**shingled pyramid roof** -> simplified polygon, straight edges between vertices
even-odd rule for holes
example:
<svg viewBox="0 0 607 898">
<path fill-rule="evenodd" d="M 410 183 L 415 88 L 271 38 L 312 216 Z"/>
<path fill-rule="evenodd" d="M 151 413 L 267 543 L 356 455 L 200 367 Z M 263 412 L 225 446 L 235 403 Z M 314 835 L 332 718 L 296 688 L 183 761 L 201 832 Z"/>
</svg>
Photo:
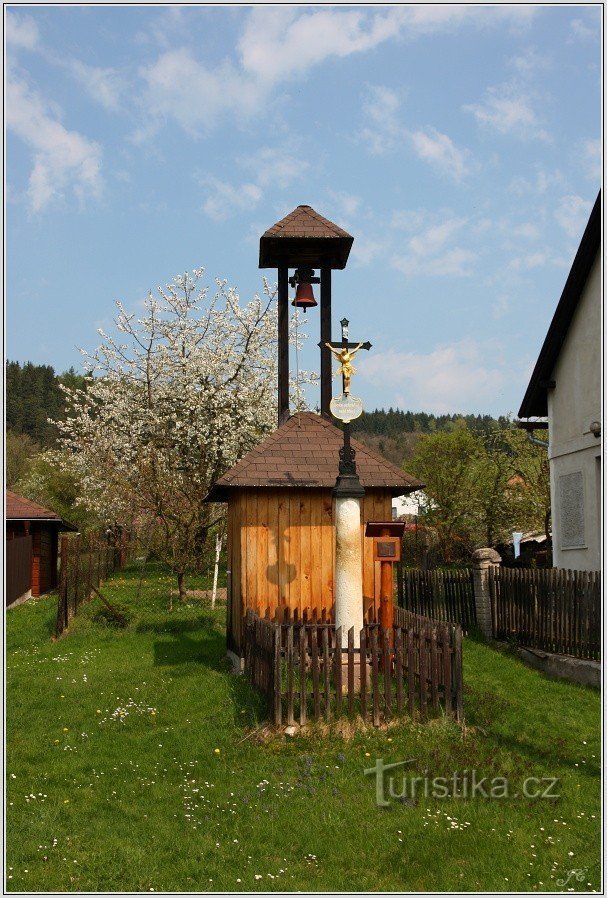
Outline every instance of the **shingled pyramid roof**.
<svg viewBox="0 0 607 898">
<path fill-rule="evenodd" d="M 344 230 L 318 213 L 310 205 L 300 205 L 290 213 L 267 230 L 260 239 L 260 268 L 277 267 L 286 263 L 290 268 L 308 265 L 314 268 L 323 264 L 329 267 L 344 269 L 354 238 Z"/>
<path fill-rule="evenodd" d="M 339 450 L 343 443 L 343 432 L 325 419 L 312 412 L 302 412 L 293 415 L 258 446 L 250 451 L 216 482 L 209 495 L 208 501 L 222 502 L 227 500 L 231 489 L 248 488 L 333 488 L 338 472 Z M 353 438 L 352 445 L 356 452 L 357 471 L 364 488 L 384 488 L 396 496 L 422 488 L 424 484 L 375 453 Z"/>
<path fill-rule="evenodd" d="M 262 237 L 323 237 L 327 238 L 340 237 L 353 238 L 344 230 L 318 213 L 310 205 L 300 205 L 290 213 L 266 231 Z"/>
</svg>

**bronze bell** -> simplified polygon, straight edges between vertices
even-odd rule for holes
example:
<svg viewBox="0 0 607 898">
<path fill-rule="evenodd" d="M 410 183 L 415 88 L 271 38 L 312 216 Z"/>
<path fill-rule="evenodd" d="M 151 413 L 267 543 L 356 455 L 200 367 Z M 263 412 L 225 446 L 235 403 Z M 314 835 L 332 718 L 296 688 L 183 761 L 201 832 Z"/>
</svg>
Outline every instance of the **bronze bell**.
<svg viewBox="0 0 607 898">
<path fill-rule="evenodd" d="M 313 288 L 311 283 L 304 281 L 302 281 L 297 284 L 296 295 L 292 302 L 292 305 L 297 308 L 302 308 L 305 314 L 307 308 L 312 308 L 318 306 L 313 293 Z"/>
</svg>

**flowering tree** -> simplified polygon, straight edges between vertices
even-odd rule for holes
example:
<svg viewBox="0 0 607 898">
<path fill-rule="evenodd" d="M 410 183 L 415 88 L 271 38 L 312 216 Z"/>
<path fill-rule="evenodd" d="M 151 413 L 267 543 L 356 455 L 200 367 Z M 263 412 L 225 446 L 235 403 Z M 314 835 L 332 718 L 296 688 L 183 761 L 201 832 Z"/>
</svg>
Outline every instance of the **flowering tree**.
<svg viewBox="0 0 607 898">
<path fill-rule="evenodd" d="M 185 594 L 184 578 L 205 551 L 210 530 L 221 516 L 221 508 L 203 502 L 213 482 L 275 427 L 277 370 L 275 295 L 264 281 L 264 293 L 243 306 L 234 290 L 218 279 L 214 296 L 201 283 L 202 267 L 177 278 L 144 301 L 144 316 L 138 319 L 117 302 L 116 338 L 99 330 L 103 343 L 91 354 L 84 351 L 86 369 L 91 371 L 84 389 L 64 388 L 68 401 L 68 417 L 58 424 L 64 453 L 57 454 L 57 463 L 70 468 L 83 488 L 78 501 L 108 521 L 135 529 L 146 546 L 153 549 L 175 571 L 181 599 Z M 291 394 L 294 407 L 304 407 L 302 387 L 316 377 L 302 371 Z M 302 340 L 301 332 L 291 339 Z"/>
</svg>

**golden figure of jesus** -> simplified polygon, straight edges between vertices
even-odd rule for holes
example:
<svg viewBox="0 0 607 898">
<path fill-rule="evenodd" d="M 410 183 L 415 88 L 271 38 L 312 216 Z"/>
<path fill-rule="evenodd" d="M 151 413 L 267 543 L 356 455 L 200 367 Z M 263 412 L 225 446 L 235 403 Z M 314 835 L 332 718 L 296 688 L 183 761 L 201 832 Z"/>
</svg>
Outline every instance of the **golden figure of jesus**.
<svg viewBox="0 0 607 898">
<path fill-rule="evenodd" d="M 333 347 L 328 342 L 324 344 L 335 356 L 340 363 L 340 367 L 335 374 L 342 374 L 343 378 L 343 393 L 348 395 L 350 390 L 350 381 L 351 377 L 356 371 L 352 363 L 352 358 L 364 344 L 360 343 L 355 347 L 350 349 L 346 348 L 337 349 Z"/>
</svg>

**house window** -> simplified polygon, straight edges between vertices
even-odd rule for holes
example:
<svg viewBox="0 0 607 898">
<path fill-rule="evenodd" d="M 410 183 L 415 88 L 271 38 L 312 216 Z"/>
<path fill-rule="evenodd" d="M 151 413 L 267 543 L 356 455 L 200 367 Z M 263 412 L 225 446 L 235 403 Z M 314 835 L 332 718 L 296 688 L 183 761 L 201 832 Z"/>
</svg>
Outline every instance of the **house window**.
<svg viewBox="0 0 607 898">
<path fill-rule="evenodd" d="M 559 506 L 560 528 L 560 549 L 586 548 L 585 530 L 584 491 L 583 476 L 582 471 L 578 471 L 559 476 Z"/>
</svg>

